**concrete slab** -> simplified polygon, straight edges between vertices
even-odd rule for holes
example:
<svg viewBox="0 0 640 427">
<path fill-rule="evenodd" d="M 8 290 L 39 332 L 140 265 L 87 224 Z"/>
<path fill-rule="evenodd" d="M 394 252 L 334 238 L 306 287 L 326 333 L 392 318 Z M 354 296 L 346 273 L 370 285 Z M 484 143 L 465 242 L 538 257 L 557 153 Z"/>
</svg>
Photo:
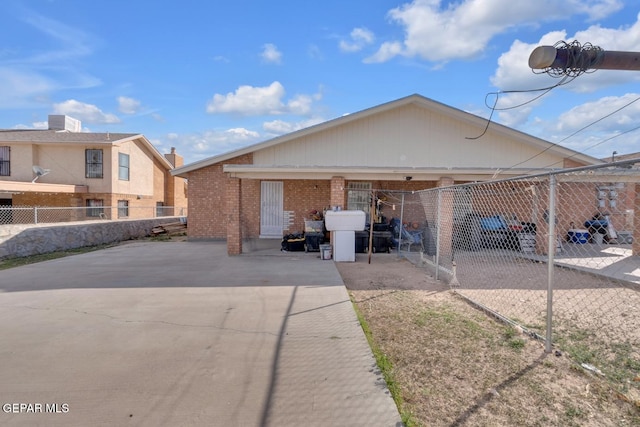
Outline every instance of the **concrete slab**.
<svg viewBox="0 0 640 427">
<path fill-rule="evenodd" d="M 0 286 L 0 425 L 119 425 L 244 426 L 333 425 L 392 426 L 400 424 L 399 414 L 378 371 L 341 279 L 332 261 L 321 261 L 317 253 L 285 253 L 267 250 L 227 258 L 225 243 L 136 242 L 100 251 L 2 271 Z"/>
</svg>

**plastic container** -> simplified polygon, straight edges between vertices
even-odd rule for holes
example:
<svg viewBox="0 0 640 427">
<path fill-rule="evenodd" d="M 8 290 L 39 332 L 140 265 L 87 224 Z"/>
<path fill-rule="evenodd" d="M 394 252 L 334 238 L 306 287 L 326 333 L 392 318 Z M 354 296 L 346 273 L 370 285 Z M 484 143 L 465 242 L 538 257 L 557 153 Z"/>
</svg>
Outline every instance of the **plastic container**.
<svg viewBox="0 0 640 427">
<path fill-rule="evenodd" d="M 633 242 L 633 236 L 631 232 L 629 231 L 618 231 L 617 234 L 617 240 L 619 244 L 632 244 Z"/>
<path fill-rule="evenodd" d="M 593 235 L 593 243 L 600 245 L 604 244 L 604 235 L 600 233 L 596 233 L 594 234 Z"/>
<path fill-rule="evenodd" d="M 587 230 L 583 229 L 572 229 L 568 231 L 569 242 L 576 244 L 586 244 L 589 240 L 589 233 Z"/>
<path fill-rule="evenodd" d="M 323 244 L 319 245 L 321 257 L 322 260 L 331 260 L 332 258 L 332 249 L 330 244 Z"/>
</svg>

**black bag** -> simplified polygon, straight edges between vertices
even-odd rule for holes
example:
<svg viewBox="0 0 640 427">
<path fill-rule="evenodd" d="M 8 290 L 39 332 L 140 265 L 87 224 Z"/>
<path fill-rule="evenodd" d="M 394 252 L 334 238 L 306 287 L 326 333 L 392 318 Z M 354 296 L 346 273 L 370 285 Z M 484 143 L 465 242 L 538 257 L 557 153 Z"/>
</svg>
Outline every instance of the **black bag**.
<svg viewBox="0 0 640 427">
<path fill-rule="evenodd" d="M 281 251 L 305 251 L 305 237 L 300 234 L 290 234 L 285 236 L 284 235 L 281 245 Z"/>
</svg>

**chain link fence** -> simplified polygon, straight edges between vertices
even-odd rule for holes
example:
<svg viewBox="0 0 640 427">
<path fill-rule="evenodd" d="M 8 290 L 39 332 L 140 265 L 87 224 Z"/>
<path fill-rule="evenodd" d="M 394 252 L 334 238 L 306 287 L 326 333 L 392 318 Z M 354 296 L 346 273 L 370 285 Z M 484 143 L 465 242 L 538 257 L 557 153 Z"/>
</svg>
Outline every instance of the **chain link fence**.
<svg viewBox="0 0 640 427">
<path fill-rule="evenodd" d="M 58 223 L 78 221 L 97 220 L 136 219 L 144 219 L 171 216 L 187 217 L 187 208 L 166 206 L 155 206 L 139 207 L 119 206 L 111 207 L 105 206 L 95 207 L 49 207 L 27 206 L 0 206 L 0 225 L 7 224 L 31 224 Z"/>
<path fill-rule="evenodd" d="M 640 158 L 599 167 L 585 167 L 521 178 L 452 186 L 403 194 L 403 231 L 407 241 L 412 234 L 421 242 L 410 245 L 400 243 L 399 250 L 403 256 L 428 269 L 439 279 L 446 281 L 460 295 L 475 305 L 530 335 L 544 341 L 547 352 L 562 351 L 578 363 L 613 382 L 620 392 L 640 397 L 640 241 Z M 382 199 L 399 198 L 391 193 Z"/>
</svg>

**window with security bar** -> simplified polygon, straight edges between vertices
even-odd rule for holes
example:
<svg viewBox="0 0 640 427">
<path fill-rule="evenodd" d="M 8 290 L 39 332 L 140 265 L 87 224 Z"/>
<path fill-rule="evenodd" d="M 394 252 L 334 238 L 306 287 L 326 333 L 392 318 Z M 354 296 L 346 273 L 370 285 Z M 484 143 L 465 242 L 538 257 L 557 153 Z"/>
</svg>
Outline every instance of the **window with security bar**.
<svg viewBox="0 0 640 427">
<path fill-rule="evenodd" d="M 104 200 L 100 199 L 87 199 L 86 202 L 86 217 L 93 217 L 100 218 L 104 213 Z"/>
<path fill-rule="evenodd" d="M 0 176 L 10 176 L 10 147 L 6 146 L 0 146 Z"/>
<path fill-rule="evenodd" d="M 85 149 L 86 171 L 86 178 L 103 178 L 103 149 Z"/>
<path fill-rule="evenodd" d="M 118 218 L 125 218 L 129 217 L 129 201 L 127 200 L 118 200 Z"/>
<path fill-rule="evenodd" d="M 368 182 L 350 182 L 347 187 L 348 191 L 347 208 L 349 210 L 361 210 L 367 213 L 370 211 L 372 183 Z"/>
</svg>

